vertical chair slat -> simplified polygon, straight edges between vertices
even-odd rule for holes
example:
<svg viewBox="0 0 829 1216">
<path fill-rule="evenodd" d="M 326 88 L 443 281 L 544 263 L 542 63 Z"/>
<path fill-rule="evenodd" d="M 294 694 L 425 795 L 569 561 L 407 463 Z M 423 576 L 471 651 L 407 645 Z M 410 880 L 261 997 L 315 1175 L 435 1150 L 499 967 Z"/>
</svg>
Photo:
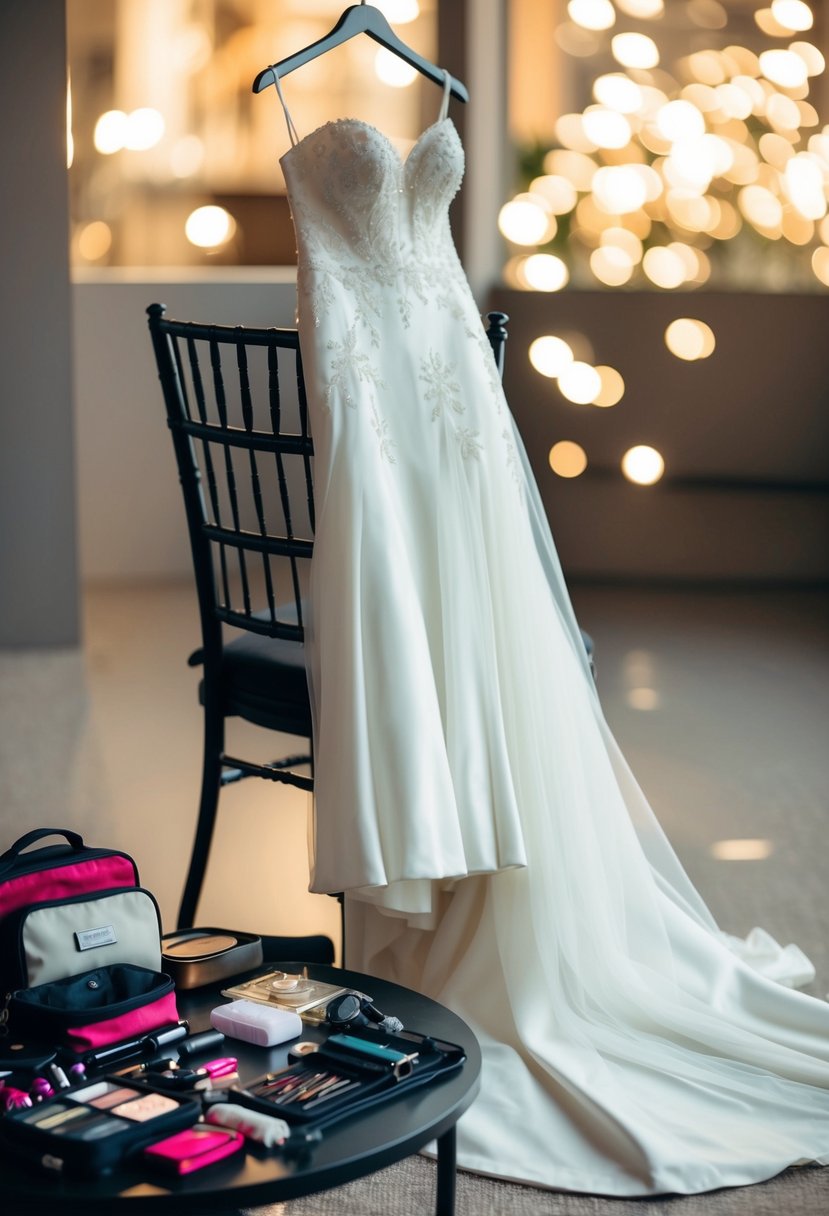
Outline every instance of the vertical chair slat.
<svg viewBox="0 0 829 1216">
<path fill-rule="evenodd" d="M 249 434 L 253 429 L 254 414 L 251 394 L 247 352 L 244 343 L 240 341 L 237 346 L 237 362 L 239 377 L 243 421 L 245 429 Z M 267 533 L 264 507 L 255 449 L 251 446 L 248 450 L 249 465 L 254 502 L 260 534 L 264 537 Z M 274 591 L 268 554 L 263 551 L 261 555 L 269 611 L 272 623 L 276 621 L 276 609 Z"/>
<path fill-rule="evenodd" d="M 207 422 L 206 398 L 196 342 L 192 337 L 187 337 L 188 355 L 192 381 L 199 419 L 203 423 Z M 207 474 L 208 490 L 214 522 L 221 528 L 222 522 L 217 480 L 209 442 L 205 440 L 201 442 L 205 469 Z M 229 606 L 231 600 L 225 546 L 219 544 L 219 561 L 224 603 Z"/>
<path fill-rule="evenodd" d="M 269 373 L 269 401 L 271 424 L 274 435 L 278 437 L 281 433 L 281 401 L 278 372 L 278 358 L 276 346 L 270 345 L 268 351 Z M 295 539 L 287 480 L 282 453 L 277 449 L 274 453 L 277 475 L 277 479 L 287 539 Z M 289 560 L 291 569 L 292 583 L 298 623 L 301 629 L 303 624 L 302 616 L 301 591 L 296 559 L 292 555 Z"/>
<path fill-rule="evenodd" d="M 228 427 L 227 403 L 219 342 L 212 336 L 209 345 L 215 397 L 220 425 L 224 428 Z M 223 445 L 224 451 L 226 483 L 229 497 L 234 531 L 241 532 L 241 526 L 235 472 L 230 445 Z M 247 615 L 251 615 L 251 603 L 247 564 L 244 550 L 237 548 L 236 552 L 242 588 L 244 610 Z"/>
</svg>

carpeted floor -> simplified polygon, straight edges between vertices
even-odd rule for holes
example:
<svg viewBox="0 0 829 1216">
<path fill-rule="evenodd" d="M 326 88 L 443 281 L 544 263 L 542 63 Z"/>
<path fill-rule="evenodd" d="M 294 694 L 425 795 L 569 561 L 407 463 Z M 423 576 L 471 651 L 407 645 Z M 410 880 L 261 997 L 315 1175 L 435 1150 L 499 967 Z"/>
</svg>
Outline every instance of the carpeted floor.
<svg viewBox="0 0 829 1216">
<path fill-rule="evenodd" d="M 551 1192 L 484 1179 L 462 1171 L 458 1173 L 457 1216 L 825 1216 L 829 1209 L 829 1169 L 812 1167 L 791 1170 L 762 1185 L 712 1192 L 702 1196 L 664 1197 L 649 1199 L 609 1199 L 596 1196 Z M 413 1158 L 359 1181 L 331 1191 L 288 1203 L 249 1210 L 244 1216 L 427 1216 L 434 1211 L 434 1164 L 422 1158 Z"/>
</svg>

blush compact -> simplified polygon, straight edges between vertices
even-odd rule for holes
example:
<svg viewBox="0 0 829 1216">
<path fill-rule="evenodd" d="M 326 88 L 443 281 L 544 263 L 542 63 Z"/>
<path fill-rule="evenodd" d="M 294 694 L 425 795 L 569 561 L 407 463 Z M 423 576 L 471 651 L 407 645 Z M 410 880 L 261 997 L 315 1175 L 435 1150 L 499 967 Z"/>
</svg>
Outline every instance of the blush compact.
<svg viewBox="0 0 829 1216">
<path fill-rule="evenodd" d="M 215 928 L 190 928 L 165 934 L 162 938 L 162 969 L 171 976 L 178 989 L 190 989 L 219 982 L 259 967 L 263 962 L 262 940 L 256 935 L 235 930 Z"/>
</svg>

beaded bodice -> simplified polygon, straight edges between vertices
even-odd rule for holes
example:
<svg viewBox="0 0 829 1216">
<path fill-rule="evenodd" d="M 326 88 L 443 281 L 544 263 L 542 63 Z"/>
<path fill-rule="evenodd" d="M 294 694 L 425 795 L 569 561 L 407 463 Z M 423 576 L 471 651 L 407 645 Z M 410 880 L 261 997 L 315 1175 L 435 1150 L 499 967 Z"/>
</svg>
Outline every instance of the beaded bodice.
<svg viewBox="0 0 829 1216">
<path fill-rule="evenodd" d="M 301 263 L 322 268 L 337 266 L 372 267 L 381 272 L 416 263 L 420 266 L 436 265 L 454 254 L 448 219 L 448 206 L 461 184 L 465 156 L 452 120 L 442 117 L 423 132 L 404 160 L 384 133 L 362 120 L 345 118 L 326 123 L 290 148 L 281 160 L 288 190 Z"/>
</svg>

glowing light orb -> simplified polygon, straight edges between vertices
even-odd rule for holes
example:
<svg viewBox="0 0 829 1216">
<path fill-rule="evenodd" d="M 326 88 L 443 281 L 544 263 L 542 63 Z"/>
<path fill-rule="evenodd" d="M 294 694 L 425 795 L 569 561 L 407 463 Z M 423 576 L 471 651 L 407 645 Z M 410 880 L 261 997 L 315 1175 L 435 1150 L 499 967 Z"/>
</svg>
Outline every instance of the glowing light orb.
<svg viewBox="0 0 829 1216">
<path fill-rule="evenodd" d="M 811 264 L 813 272 L 818 279 L 824 284 L 829 286 L 829 249 L 825 246 L 821 246 L 812 253 Z"/>
<path fill-rule="evenodd" d="M 598 280 L 608 286 L 620 286 L 629 281 L 632 275 L 634 267 L 634 261 L 626 250 L 616 245 L 602 245 L 591 253 L 589 261 L 591 271 Z"/>
<path fill-rule="evenodd" d="M 616 405 L 623 397 L 625 390 L 625 385 L 623 377 L 615 368 L 605 365 L 597 365 L 595 370 L 599 376 L 601 383 L 600 392 L 593 398 L 592 405 L 601 408 L 610 408 Z"/>
<path fill-rule="evenodd" d="M 145 151 L 159 143 L 163 137 L 165 130 L 165 121 L 162 114 L 156 109 L 149 107 L 141 107 L 131 112 L 127 117 L 124 145 L 127 149 L 135 151 Z"/>
<path fill-rule="evenodd" d="M 630 140 L 632 132 L 630 124 L 624 115 L 612 109 L 599 106 L 587 108 L 583 115 L 583 128 L 586 136 L 597 148 L 620 149 L 626 146 Z"/>
<path fill-rule="evenodd" d="M 556 379 L 566 367 L 574 361 L 574 354 L 569 344 L 559 337 L 552 335 L 544 335 L 534 340 L 529 349 L 529 356 L 532 366 L 542 375 L 548 378 Z"/>
<path fill-rule="evenodd" d="M 806 219 L 815 221 L 823 218 L 827 211 L 827 203 L 824 188 L 824 174 L 819 159 L 808 152 L 801 152 L 796 154 L 786 163 L 783 176 L 784 189 L 794 207 Z"/>
<path fill-rule="evenodd" d="M 706 323 L 692 318 L 678 318 L 669 324 L 665 331 L 664 338 L 668 350 L 678 358 L 688 362 L 708 358 L 714 352 L 716 345 L 715 333 Z"/>
<path fill-rule="evenodd" d="M 622 114 L 631 114 L 639 110 L 643 103 L 643 94 L 638 84 L 622 73 L 607 73 L 596 78 L 593 84 L 593 94 L 597 102 Z"/>
<path fill-rule="evenodd" d="M 667 103 L 658 110 L 656 116 L 656 125 L 661 134 L 670 141 L 698 138 L 705 133 L 705 119 L 699 109 L 689 101 L 678 99 Z"/>
<path fill-rule="evenodd" d="M 572 21 L 583 28 L 593 31 L 600 31 L 608 29 L 614 25 L 616 18 L 615 10 L 610 0 L 569 0 L 567 7 L 567 13 Z"/>
<path fill-rule="evenodd" d="M 781 26 L 790 31 L 801 32 L 812 28 L 814 21 L 813 13 L 807 4 L 800 0 L 772 0 L 771 9 L 772 16 Z"/>
<path fill-rule="evenodd" d="M 122 110 L 111 110 L 104 113 L 98 118 L 94 130 L 93 141 L 96 149 L 100 154 L 111 155 L 122 149 L 126 144 L 128 117 Z"/>
<path fill-rule="evenodd" d="M 647 197 L 647 188 L 645 178 L 636 171 L 636 166 L 627 165 L 603 166 L 595 172 L 592 183 L 593 193 L 597 206 L 608 214 L 619 215 L 637 211 L 644 205 Z"/>
<path fill-rule="evenodd" d="M 758 185 L 748 185 L 739 191 L 738 200 L 738 205 L 742 213 L 755 227 L 772 230 L 778 228 L 782 220 L 782 205 L 779 199 L 766 188 Z"/>
<path fill-rule="evenodd" d="M 658 451 L 649 445 L 637 445 L 628 450 L 622 458 L 621 466 L 624 476 L 630 481 L 636 484 L 645 486 L 652 485 L 659 481 L 663 475 L 665 467 L 664 459 Z"/>
<path fill-rule="evenodd" d="M 789 44 L 789 51 L 801 58 L 806 65 L 809 76 L 816 76 L 822 74 L 826 66 L 825 58 L 818 48 L 810 43 L 802 41 L 797 41 Z"/>
<path fill-rule="evenodd" d="M 626 32 L 614 36 L 611 41 L 611 50 L 614 58 L 624 67 L 638 69 L 649 69 L 657 66 L 659 62 L 659 52 L 655 42 L 649 37 L 640 33 Z"/>
<path fill-rule="evenodd" d="M 93 221 L 84 226 L 78 238 L 78 251 L 85 260 L 91 262 L 99 260 L 106 255 L 112 245 L 112 233 L 109 225 L 102 221 Z"/>
<path fill-rule="evenodd" d="M 514 244 L 529 246 L 540 243 L 555 233 L 555 221 L 540 196 L 527 193 L 518 195 L 499 209 L 498 225 L 501 233 Z"/>
<path fill-rule="evenodd" d="M 188 217 L 185 224 L 185 234 L 190 243 L 201 248 L 215 248 L 229 241 L 235 233 L 236 223 L 232 215 L 222 207 L 210 205 L 195 209 Z"/>
<path fill-rule="evenodd" d="M 664 11 L 664 0 L 616 0 L 616 7 L 621 11 L 632 17 L 639 19 L 652 19 L 661 16 Z"/>
<path fill-rule="evenodd" d="M 385 48 L 379 48 L 375 55 L 374 62 L 374 71 L 379 80 L 392 87 L 399 88 L 405 88 L 414 83 L 418 75 L 417 71 L 398 56 Z"/>
<path fill-rule="evenodd" d="M 522 267 L 524 277 L 528 285 L 535 290 L 546 292 L 554 292 L 562 289 L 569 280 L 569 272 L 565 263 L 559 258 L 553 255 L 545 254 L 533 254 L 525 260 Z"/>
<path fill-rule="evenodd" d="M 773 83 L 784 88 L 796 88 L 806 83 L 808 76 L 808 70 L 805 61 L 798 55 L 792 51 L 777 48 L 764 51 L 759 55 L 760 66 L 764 76 Z"/>
<path fill-rule="evenodd" d="M 558 389 L 566 399 L 576 404 L 591 404 L 601 389 L 601 379 L 596 369 L 589 364 L 579 361 L 574 361 L 565 365 L 558 377 Z"/>
<path fill-rule="evenodd" d="M 666 290 L 671 290 L 680 286 L 688 277 L 684 260 L 677 251 L 665 246 L 653 246 L 645 252 L 642 264 L 646 276 L 657 286 Z"/>
<path fill-rule="evenodd" d="M 566 478 L 573 478 L 582 474 L 586 468 L 588 463 L 586 453 L 580 445 L 572 441 L 562 440 L 553 445 L 550 450 L 548 459 L 551 469 L 559 476 Z"/>
</svg>

